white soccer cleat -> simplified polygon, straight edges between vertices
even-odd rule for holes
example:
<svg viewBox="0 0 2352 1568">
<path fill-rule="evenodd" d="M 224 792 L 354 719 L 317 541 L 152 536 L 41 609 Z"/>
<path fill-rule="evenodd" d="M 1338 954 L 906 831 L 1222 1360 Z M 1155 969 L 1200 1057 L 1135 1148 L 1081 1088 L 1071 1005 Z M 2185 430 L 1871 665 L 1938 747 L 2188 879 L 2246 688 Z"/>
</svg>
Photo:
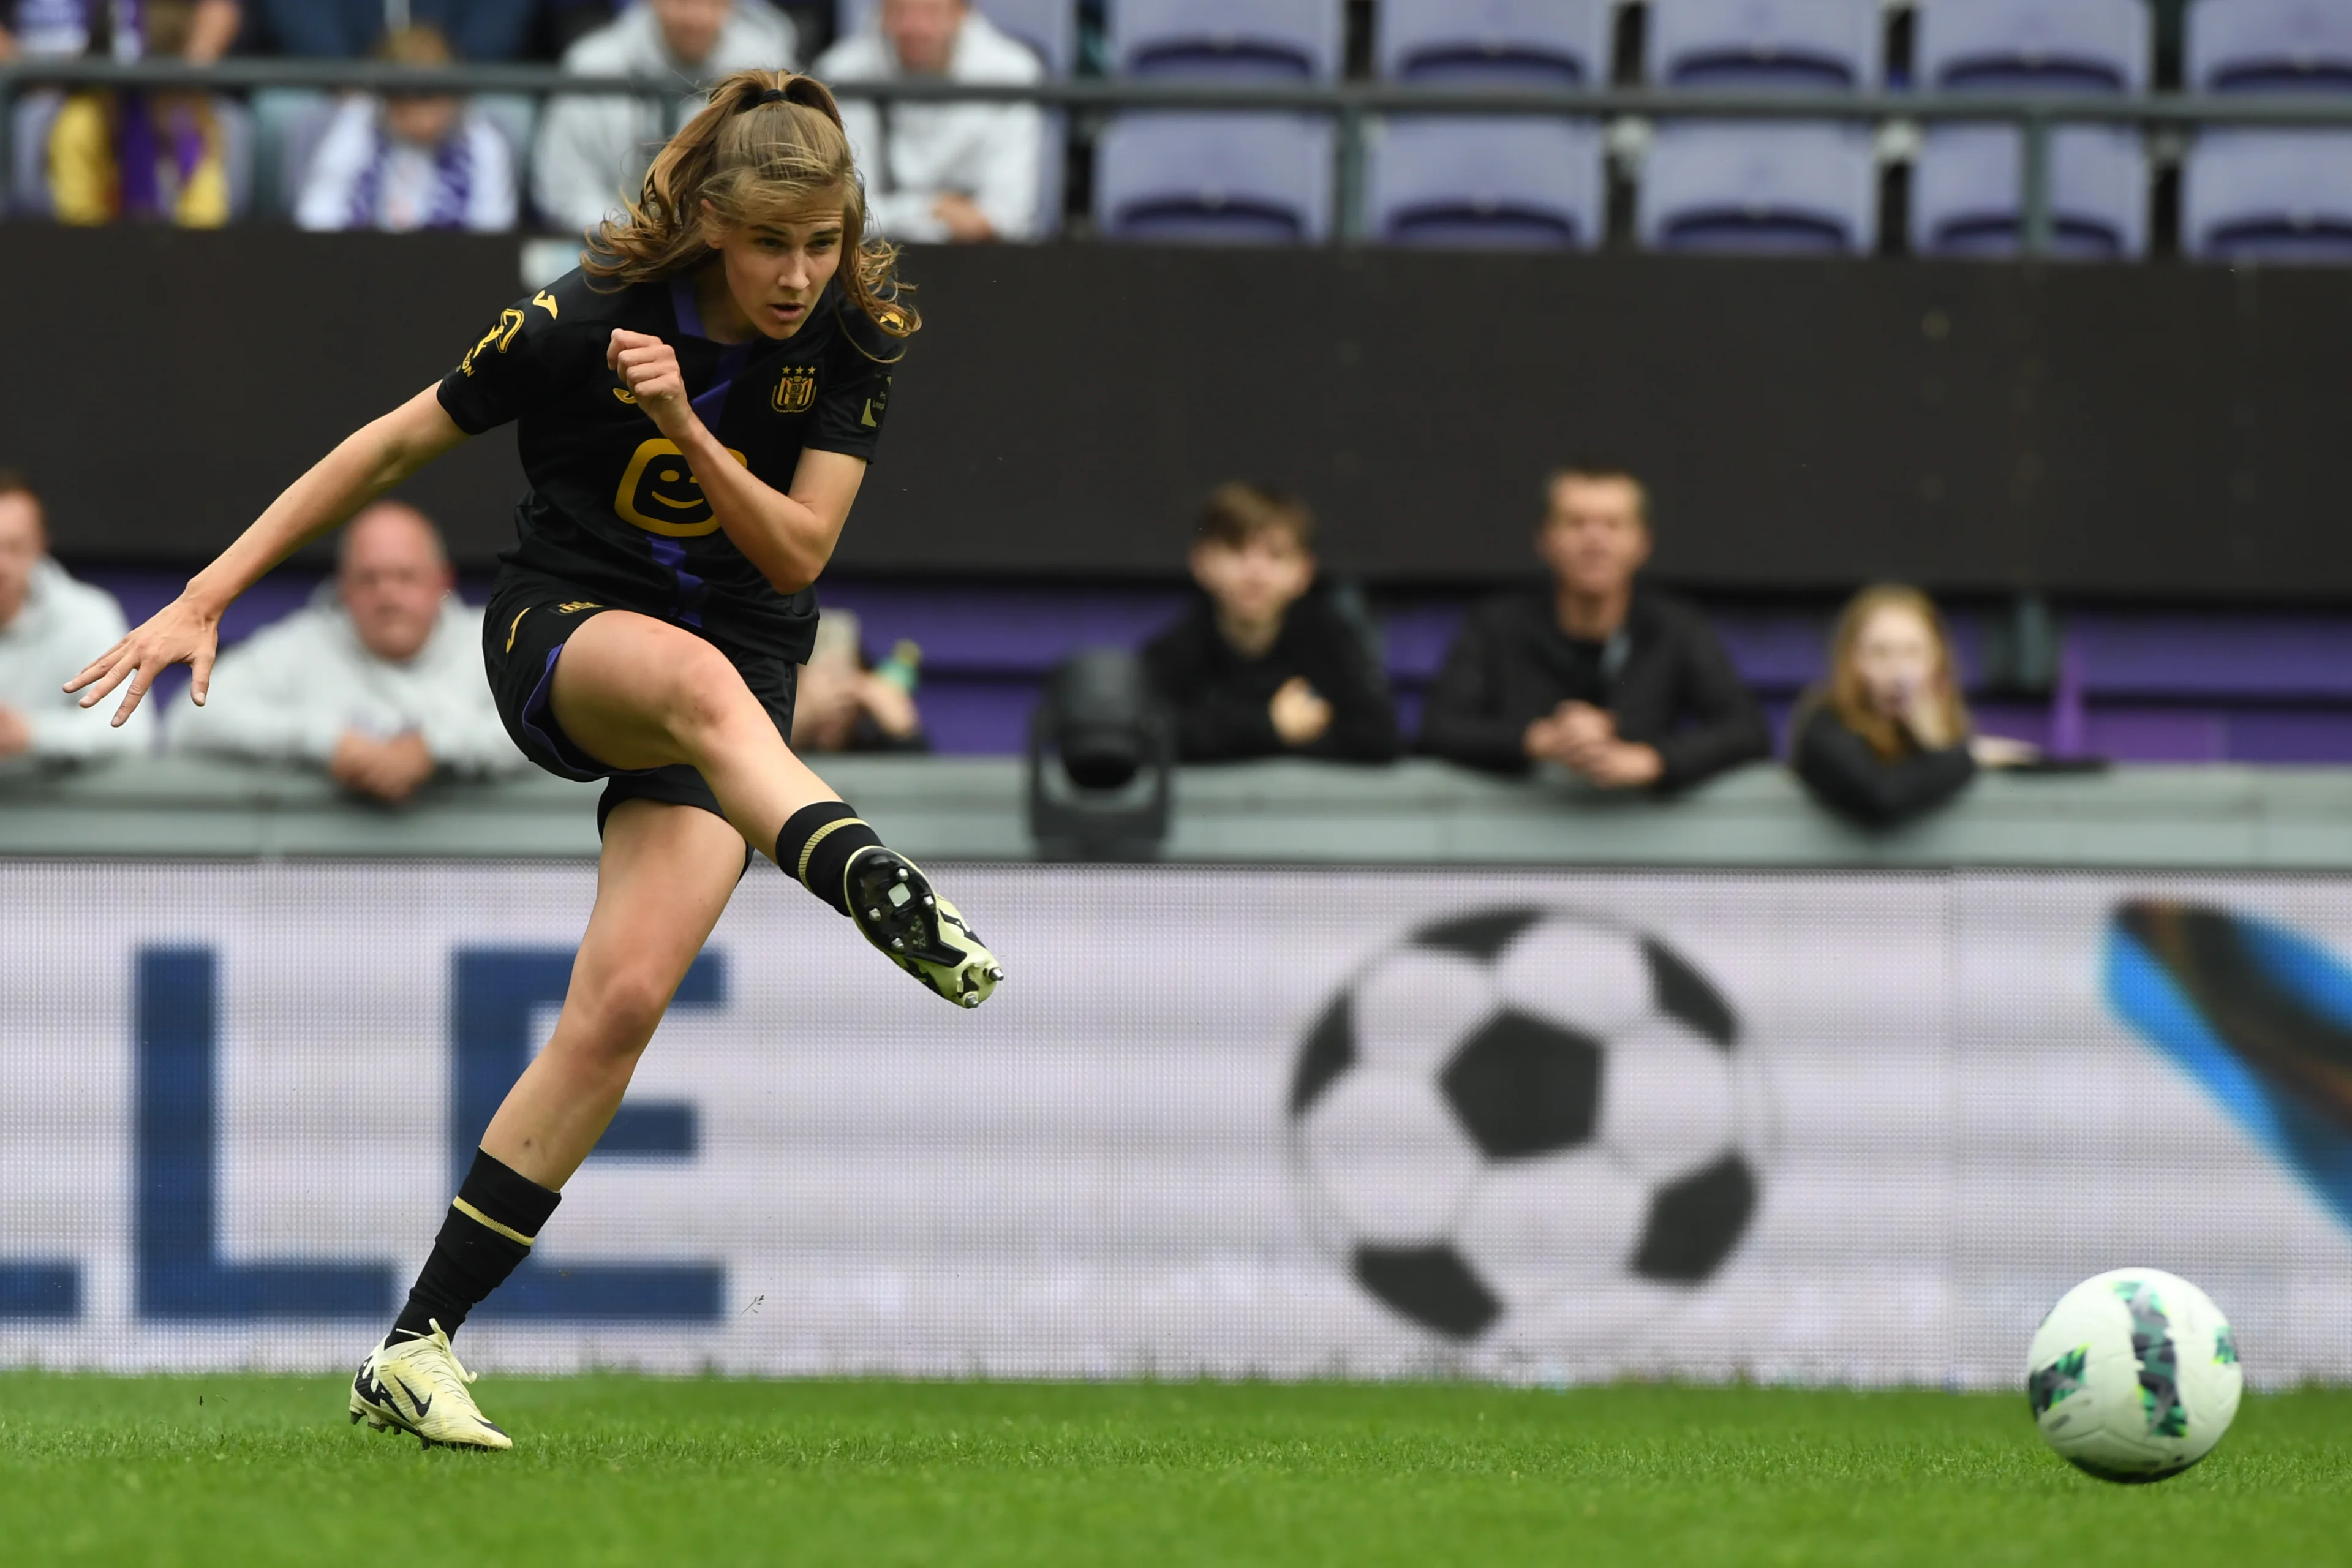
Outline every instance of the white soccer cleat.
<svg viewBox="0 0 2352 1568">
<path fill-rule="evenodd" d="M 375 1431 L 398 1430 L 415 1435 L 427 1448 L 436 1444 L 499 1451 L 512 1447 L 511 1438 L 481 1414 L 468 1389 L 475 1377 L 458 1363 L 447 1336 L 435 1320 L 431 1337 L 381 1343 L 369 1353 L 353 1379 L 349 1408 L 351 1423 L 364 1421 Z"/>
<path fill-rule="evenodd" d="M 871 943 L 940 995 L 968 1008 L 979 1006 L 1003 977 L 1003 970 L 954 906 L 936 893 L 922 872 L 900 854 L 877 845 L 859 851 L 845 869 L 845 889 L 854 922 Z"/>
</svg>

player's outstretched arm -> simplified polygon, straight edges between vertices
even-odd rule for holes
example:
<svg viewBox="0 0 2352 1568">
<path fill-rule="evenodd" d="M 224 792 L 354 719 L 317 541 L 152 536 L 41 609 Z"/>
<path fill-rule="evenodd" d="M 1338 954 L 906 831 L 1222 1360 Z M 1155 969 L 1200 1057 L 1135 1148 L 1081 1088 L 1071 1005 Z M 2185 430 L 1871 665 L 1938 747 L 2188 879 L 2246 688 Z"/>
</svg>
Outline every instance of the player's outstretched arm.
<svg viewBox="0 0 2352 1568">
<path fill-rule="evenodd" d="M 780 493 L 732 460 L 689 404 L 674 349 L 658 337 L 615 329 L 608 345 L 607 364 L 627 383 L 640 407 L 685 457 L 724 532 L 780 593 L 793 594 L 815 581 L 832 555 L 865 475 L 866 463 L 856 456 L 814 449 L 803 453 L 789 493 Z"/>
<path fill-rule="evenodd" d="M 206 698 L 221 616 L 236 597 L 296 550 L 332 531 L 360 510 L 467 438 L 441 405 L 433 386 L 352 435 L 288 489 L 223 553 L 191 580 L 180 596 L 66 682 L 66 692 L 82 692 L 81 707 L 90 708 L 128 679 L 128 689 L 111 721 L 119 727 L 136 710 L 161 670 L 176 662 L 192 666 L 192 698 L 201 706 Z"/>
</svg>

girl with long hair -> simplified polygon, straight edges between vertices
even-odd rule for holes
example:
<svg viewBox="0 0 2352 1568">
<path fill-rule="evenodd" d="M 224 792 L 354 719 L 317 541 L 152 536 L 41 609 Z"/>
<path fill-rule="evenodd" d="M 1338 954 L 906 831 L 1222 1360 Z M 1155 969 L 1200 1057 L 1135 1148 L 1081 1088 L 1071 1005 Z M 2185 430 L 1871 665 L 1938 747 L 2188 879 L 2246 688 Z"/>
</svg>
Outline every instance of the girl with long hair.
<svg viewBox="0 0 2352 1568">
<path fill-rule="evenodd" d="M 1961 691 L 1948 634 L 1932 601 L 1916 588 L 1882 584 L 1861 592 L 1843 609 L 1832 640 L 1830 679 L 1799 706 L 1790 760 L 1801 778 L 1825 805 L 1875 826 L 1906 820 L 1949 801 L 1970 783 L 1980 767 L 2014 766 L 2032 759 L 2034 750 L 2021 742 L 1978 734 Z"/>
<path fill-rule="evenodd" d="M 75 677 L 86 708 L 128 682 L 115 721 L 126 719 L 167 665 L 191 664 L 194 700 L 205 700 L 224 609 L 265 572 L 469 437 L 515 420 L 529 490 L 485 620 L 485 663 L 508 732 L 536 763 L 568 779 L 604 779 L 598 889 L 557 1026 L 491 1121 L 405 1307 L 353 1379 L 351 1420 L 472 1448 L 512 1446 L 476 1406 L 449 1336 L 521 1260 L 619 1105 L 639 1057 L 756 849 L 853 921 L 874 945 L 940 995 L 969 1008 L 989 996 L 1003 971 L 955 909 L 789 750 L 796 668 L 810 656 L 818 615 L 811 585 L 832 554 L 887 415 L 892 367 L 920 321 L 895 279 L 895 250 L 866 232 L 863 194 L 832 95 L 811 78 L 752 70 L 733 75 L 657 157 L 625 219 L 593 231 L 581 269 L 506 309 L 445 379 L 346 439 L 284 493 L 170 605 Z"/>
</svg>

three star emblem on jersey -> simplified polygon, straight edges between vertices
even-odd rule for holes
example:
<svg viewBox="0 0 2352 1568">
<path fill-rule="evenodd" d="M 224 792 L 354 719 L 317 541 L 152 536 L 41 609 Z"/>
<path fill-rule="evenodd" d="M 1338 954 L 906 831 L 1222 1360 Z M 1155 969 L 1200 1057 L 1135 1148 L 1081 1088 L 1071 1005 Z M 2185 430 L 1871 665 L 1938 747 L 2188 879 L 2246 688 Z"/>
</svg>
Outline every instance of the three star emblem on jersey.
<svg viewBox="0 0 2352 1568">
<path fill-rule="evenodd" d="M 789 415 L 803 413 L 813 405 L 816 386 L 816 373 L 814 366 L 792 366 L 783 370 L 772 399 L 772 405 L 775 412 Z"/>
<path fill-rule="evenodd" d="M 677 445 L 663 437 L 642 442 L 625 469 L 614 497 L 616 516 L 636 527 L 667 537 L 700 537 L 717 531 L 719 525 L 699 484 Z M 748 469 L 748 458 L 743 452 L 728 447 L 728 455 Z"/>
</svg>

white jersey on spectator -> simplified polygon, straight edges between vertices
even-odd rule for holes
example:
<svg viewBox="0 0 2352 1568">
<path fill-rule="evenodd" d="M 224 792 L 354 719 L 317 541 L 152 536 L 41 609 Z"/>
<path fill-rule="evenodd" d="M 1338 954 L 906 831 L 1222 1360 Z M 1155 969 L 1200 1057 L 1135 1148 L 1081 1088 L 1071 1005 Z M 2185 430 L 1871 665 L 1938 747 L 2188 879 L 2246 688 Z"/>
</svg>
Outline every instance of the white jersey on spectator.
<svg viewBox="0 0 2352 1568">
<path fill-rule="evenodd" d="M 168 750 L 280 763 L 327 763 L 342 736 L 352 731 L 381 741 L 416 731 L 442 769 L 475 777 L 519 770 L 525 761 L 503 729 L 483 671 L 481 647 L 483 612 L 451 596 L 443 602 L 438 624 L 422 650 L 407 663 L 394 663 L 373 655 L 361 642 L 331 581 L 323 584 L 309 606 L 265 628 L 218 658 L 205 707 L 196 707 L 185 692 L 173 703 L 166 731 Z"/>
<path fill-rule="evenodd" d="M 346 100 L 319 142 L 294 211 L 299 226 L 313 231 L 454 229 L 499 233 L 516 226 L 518 194 L 513 152 L 504 132 L 487 115 L 469 108 L 441 148 L 428 149 L 397 140 L 386 131 L 377 101 L 364 97 Z"/>
<path fill-rule="evenodd" d="M 646 97 L 552 96 L 540 124 L 532 172 L 532 195 L 539 212 L 555 228 L 579 234 L 624 213 L 624 202 L 637 196 L 654 155 L 707 100 L 700 88 L 742 68 L 793 69 L 798 61 L 797 32 L 791 20 L 761 0 L 738 0 L 709 58 L 693 67 L 671 57 L 650 5 L 635 5 L 605 26 L 581 38 L 563 55 L 563 68 L 573 75 L 640 77 L 669 87 L 669 92 Z"/>
<path fill-rule="evenodd" d="M 42 559 L 32 569 L 27 597 L 16 616 L 0 629 L 0 703 L 25 717 L 31 731 L 31 755 L 47 760 L 89 761 L 135 749 L 144 733 L 136 716 L 121 730 L 108 722 L 121 696 L 86 710 L 61 685 L 125 636 L 128 624 L 114 596 L 101 589 L 75 581 L 53 560 Z"/>
<path fill-rule="evenodd" d="M 941 195 L 954 192 L 972 199 L 1001 239 L 1024 240 L 1036 237 L 1045 121 L 1041 110 L 1026 104 L 897 104 L 885 109 L 872 101 L 842 100 L 843 120 L 866 185 L 869 209 L 885 236 L 900 242 L 939 242 L 950 236 L 933 210 Z M 1045 69 L 1035 53 L 971 9 L 961 26 L 947 75 L 953 81 L 1027 85 L 1043 79 Z M 825 51 L 812 72 L 826 82 L 889 79 L 902 75 L 894 48 L 879 30 L 877 18 Z"/>
</svg>

